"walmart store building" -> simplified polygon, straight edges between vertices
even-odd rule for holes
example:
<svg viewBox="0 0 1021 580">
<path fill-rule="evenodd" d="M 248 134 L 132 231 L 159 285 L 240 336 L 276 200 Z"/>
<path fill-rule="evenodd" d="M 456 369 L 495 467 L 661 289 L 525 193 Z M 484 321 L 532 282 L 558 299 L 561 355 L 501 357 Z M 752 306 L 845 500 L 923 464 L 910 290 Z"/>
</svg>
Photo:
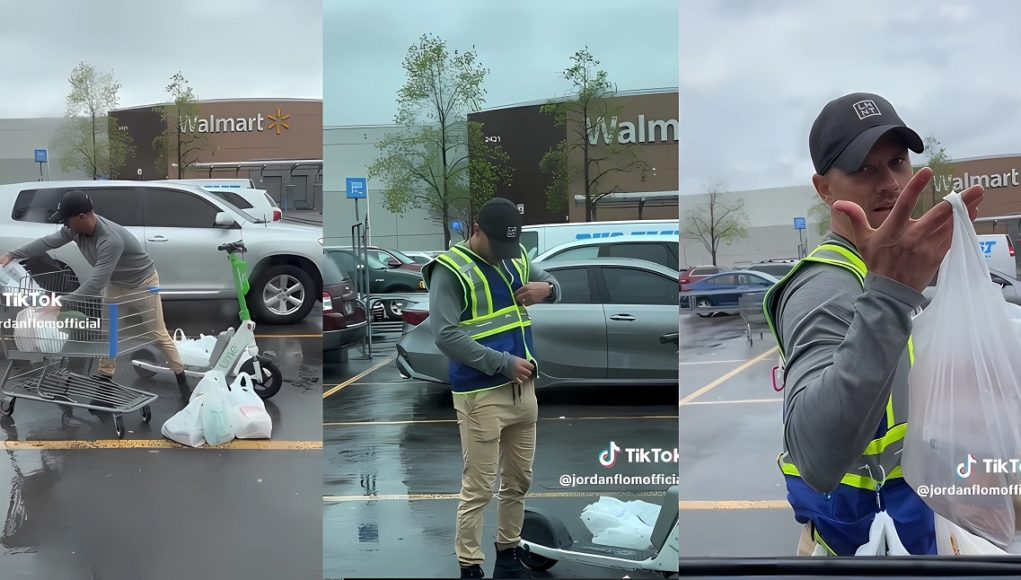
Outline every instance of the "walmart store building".
<svg viewBox="0 0 1021 580">
<path fill-rule="evenodd" d="M 619 107 L 617 118 L 588 120 L 596 127 L 616 123 L 621 129 L 620 144 L 645 161 L 648 168 L 610 175 L 601 185 L 601 191 L 614 191 L 597 206 L 596 219 L 600 221 L 642 219 L 677 219 L 678 147 L 678 92 L 674 88 L 619 93 L 612 106 Z M 327 245 L 351 245 L 352 225 L 369 213 L 371 242 L 376 245 L 406 250 L 443 250 L 443 226 L 428 218 L 423 210 L 397 215 L 388 211 L 382 201 L 383 184 L 368 180 L 368 199 L 357 204 L 346 198 L 345 184 L 348 177 L 366 177 L 367 168 L 378 156 L 377 144 L 389 133 L 398 129 L 394 125 L 326 127 L 324 133 L 324 195 L 329 199 L 324 214 L 324 233 Z M 546 209 L 546 187 L 551 179 L 538 169 L 541 158 L 568 135 L 575 135 L 576 127 L 572 125 L 558 127 L 539 109 L 547 100 L 485 110 L 468 116 L 470 120 L 481 122 L 487 141 L 499 144 L 508 155 L 513 172 L 512 183 L 498 190 L 496 195 L 507 198 L 523 206 L 524 224 L 579 222 L 585 220 L 583 187 L 578 179 L 569 183 L 569 202 L 566 212 L 552 212 Z M 598 155 L 600 141 L 605 143 L 605 134 L 597 129 L 595 148 Z"/>
</svg>

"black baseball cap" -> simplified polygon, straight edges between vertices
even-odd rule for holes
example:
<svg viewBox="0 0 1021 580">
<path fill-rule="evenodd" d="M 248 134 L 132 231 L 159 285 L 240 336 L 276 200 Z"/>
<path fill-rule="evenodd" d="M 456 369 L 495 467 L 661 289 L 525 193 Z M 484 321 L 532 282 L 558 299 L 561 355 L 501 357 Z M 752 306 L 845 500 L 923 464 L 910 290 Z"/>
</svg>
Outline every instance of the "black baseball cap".
<svg viewBox="0 0 1021 580">
<path fill-rule="evenodd" d="M 56 211 L 50 217 L 50 221 L 54 223 L 63 223 L 69 218 L 81 214 L 86 214 L 93 211 L 93 204 L 91 200 L 85 192 L 81 190 L 71 190 L 64 193 L 59 203 Z"/>
<path fill-rule="evenodd" d="M 522 255 L 519 240 L 521 234 L 522 216 L 516 205 L 508 199 L 502 198 L 493 198 L 484 204 L 479 211 L 476 222 L 485 234 L 496 257 L 501 260 L 518 258 Z"/>
<path fill-rule="evenodd" d="M 894 131 L 903 139 L 905 146 L 915 153 L 921 153 L 924 149 L 923 141 L 916 132 L 906 126 L 889 102 L 881 96 L 870 93 L 852 93 L 829 102 L 813 123 L 809 139 L 809 147 L 816 173 L 823 175 L 833 166 L 847 172 L 857 171 L 862 165 L 876 142 L 889 132 Z"/>
</svg>

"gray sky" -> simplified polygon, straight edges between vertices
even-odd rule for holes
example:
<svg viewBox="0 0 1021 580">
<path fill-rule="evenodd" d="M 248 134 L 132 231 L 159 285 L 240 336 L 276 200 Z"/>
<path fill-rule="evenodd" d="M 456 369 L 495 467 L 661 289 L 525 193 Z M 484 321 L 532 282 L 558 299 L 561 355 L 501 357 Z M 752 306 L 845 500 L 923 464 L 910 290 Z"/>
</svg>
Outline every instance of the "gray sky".
<svg viewBox="0 0 1021 580">
<path fill-rule="evenodd" d="M 395 96 L 405 79 L 401 65 L 408 48 L 424 33 L 435 34 L 447 41 L 449 50 L 476 48 L 480 62 L 490 70 L 485 86 L 488 93 L 485 108 L 562 96 L 569 87 L 558 74 L 569 65 L 570 55 L 587 45 L 620 90 L 672 87 L 678 86 L 678 0 L 504 0 L 499 2 L 470 0 L 326 0 L 324 12 L 324 125 L 388 124 L 396 111 Z"/>
<path fill-rule="evenodd" d="M 112 71 L 121 84 L 120 106 L 144 105 L 166 100 L 165 87 L 170 76 L 180 69 L 200 99 L 259 98 L 322 98 L 322 0 L 175 0 L 171 2 L 128 0 L 42 0 L 5 2 L 0 27 L 0 85 L 3 89 L 0 101 L 0 118 L 21 118 L 64 115 L 69 73 L 80 60 L 88 61 L 101 71 Z"/>
<path fill-rule="evenodd" d="M 683 0 L 681 11 L 680 153 L 681 191 L 704 191 L 706 184 L 721 181 L 731 190 L 809 184 L 813 172 L 807 144 L 811 124 L 827 101 L 847 93 L 861 91 L 880 93 L 893 104 L 904 121 L 922 136 L 935 135 L 953 159 L 1021 153 L 1021 77 L 1016 73 L 1021 37 L 1017 28 L 1021 18 L 1021 3 L 1012 0 L 954 1 L 905 0 L 893 3 L 876 0 L 858 0 L 852 3 L 812 0 L 782 0 L 774 2 L 751 0 Z"/>
</svg>

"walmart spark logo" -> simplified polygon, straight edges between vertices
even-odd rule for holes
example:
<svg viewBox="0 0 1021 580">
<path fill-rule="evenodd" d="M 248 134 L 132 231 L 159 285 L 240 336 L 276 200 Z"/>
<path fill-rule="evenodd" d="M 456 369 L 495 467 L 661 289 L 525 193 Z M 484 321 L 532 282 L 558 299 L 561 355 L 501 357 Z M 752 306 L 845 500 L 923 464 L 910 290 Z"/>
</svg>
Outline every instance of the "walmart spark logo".
<svg viewBox="0 0 1021 580">
<path fill-rule="evenodd" d="M 276 135 L 280 135 L 282 129 L 289 129 L 290 125 L 286 121 L 292 116 L 289 114 L 284 114 L 280 108 L 276 108 L 276 114 L 266 115 L 270 122 L 267 129 L 275 130 Z"/>
</svg>

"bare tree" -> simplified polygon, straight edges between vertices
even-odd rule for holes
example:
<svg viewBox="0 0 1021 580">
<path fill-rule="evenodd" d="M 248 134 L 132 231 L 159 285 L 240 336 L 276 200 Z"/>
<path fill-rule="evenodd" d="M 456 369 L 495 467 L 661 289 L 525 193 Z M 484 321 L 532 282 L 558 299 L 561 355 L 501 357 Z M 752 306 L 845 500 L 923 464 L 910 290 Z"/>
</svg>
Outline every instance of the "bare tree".
<svg viewBox="0 0 1021 580">
<path fill-rule="evenodd" d="M 59 133 L 54 147 L 60 158 L 60 164 L 64 171 L 79 170 L 85 172 L 93 179 L 112 178 L 125 163 L 132 150 L 130 137 L 119 129 L 109 116 L 109 111 L 118 105 L 120 85 L 111 73 L 98 73 L 92 64 L 81 62 L 73 70 L 68 80 L 71 88 L 66 100 L 67 105 L 66 116 L 67 120 Z"/>
<path fill-rule="evenodd" d="M 685 238 L 701 242 L 710 256 L 713 265 L 717 265 L 718 251 L 721 243 L 728 243 L 746 237 L 748 217 L 744 210 L 744 200 L 736 197 L 732 199 L 724 191 L 722 183 L 716 183 L 706 189 L 707 201 L 687 214 L 681 234 Z"/>
</svg>

